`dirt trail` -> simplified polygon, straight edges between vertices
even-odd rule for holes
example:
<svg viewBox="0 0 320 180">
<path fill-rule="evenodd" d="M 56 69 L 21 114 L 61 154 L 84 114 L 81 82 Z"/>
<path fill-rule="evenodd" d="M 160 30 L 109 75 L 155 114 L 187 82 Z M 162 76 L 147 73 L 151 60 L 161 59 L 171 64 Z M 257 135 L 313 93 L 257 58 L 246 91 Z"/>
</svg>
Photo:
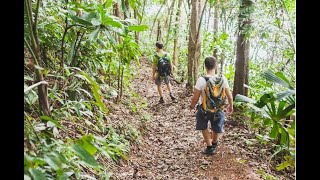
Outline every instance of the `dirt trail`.
<svg viewBox="0 0 320 180">
<path fill-rule="evenodd" d="M 215 154 L 211 156 L 207 156 L 200 153 L 205 146 L 202 136 L 200 131 L 195 131 L 195 114 L 191 113 L 188 108 L 192 97 L 185 97 L 184 85 L 172 82 L 174 94 L 178 97 L 178 103 L 172 103 L 167 90 L 163 84 L 165 104 L 158 104 L 159 96 L 157 92 L 156 87 L 150 80 L 151 68 L 149 64 L 142 60 L 142 66 L 139 71 L 140 77 L 137 77 L 132 84 L 137 93 L 149 100 L 148 112 L 154 116 L 145 126 L 146 132 L 142 138 L 141 144 L 136 145 L 130 153 L 129 162 L 122 162 L 113 174 L 113 179 L 196 179 L 229 180 L 252 179 L 261 179 L 254 169 L 247 164 L 250 164 L 248 158 L 244 164 L 241 160 L 246 159 L 236 152 L 235 147 L 238 144 L 230 144 L 229 140 L 225 134 L 230 133 L 231 125 L 228 125 L 228 120 L 226 120 L 225 132 L 220 140 L 220 144 L 217 149 Z"/>
</svg>

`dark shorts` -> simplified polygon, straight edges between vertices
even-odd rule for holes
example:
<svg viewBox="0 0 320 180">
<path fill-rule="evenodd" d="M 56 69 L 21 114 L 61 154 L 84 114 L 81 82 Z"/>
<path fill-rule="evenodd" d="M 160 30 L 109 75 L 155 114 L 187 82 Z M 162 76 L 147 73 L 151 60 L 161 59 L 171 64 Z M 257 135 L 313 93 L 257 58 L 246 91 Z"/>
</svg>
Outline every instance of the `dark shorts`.
<svg viewBox="0 0 320 180">
<path fill-rule="evenodd" d="M 159 86 L 159 84 L 160 86 L 163 80 L 165 82 L 165 84 L 169 84 L 170 80 L 170 77 L 169 76 L 161 77 L 160 76 L 155 79 L 155 84 Z"/>
<path fill-rule="evenodd" d="M 217 111 L 217 112 L 213 114 L 208 112 L 206 116 L 200 107 L 199 107 L 197 112 L 196 115 L 196 130 L 204 130 L 208 128 L 208 121 L 210 121 L 211 127 L 212 130 L 217 133 L 222 133 L 224 124 L 224 112 L 223 110 Z"/>
</svg>

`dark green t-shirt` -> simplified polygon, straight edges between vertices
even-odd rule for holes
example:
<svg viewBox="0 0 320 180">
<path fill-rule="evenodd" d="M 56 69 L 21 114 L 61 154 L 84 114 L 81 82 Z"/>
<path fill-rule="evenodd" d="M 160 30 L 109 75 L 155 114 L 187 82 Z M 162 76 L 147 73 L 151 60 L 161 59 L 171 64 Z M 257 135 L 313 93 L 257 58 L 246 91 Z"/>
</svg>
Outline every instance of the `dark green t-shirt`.
<svg viewBox="0 0 320 180">
<path fill-rule="evenodd" d="M 168 53 L 164 51 L 161 53 L 156 53 L 160 58 L 164 56 L 166 54 L 167 54 L 167 58 L 170 64 L 171 61 Z M 157 69 L 158 63 L 158 59 L 155 55 L 153 58 L 153 63 L 156 67 Z"/>
</svg>

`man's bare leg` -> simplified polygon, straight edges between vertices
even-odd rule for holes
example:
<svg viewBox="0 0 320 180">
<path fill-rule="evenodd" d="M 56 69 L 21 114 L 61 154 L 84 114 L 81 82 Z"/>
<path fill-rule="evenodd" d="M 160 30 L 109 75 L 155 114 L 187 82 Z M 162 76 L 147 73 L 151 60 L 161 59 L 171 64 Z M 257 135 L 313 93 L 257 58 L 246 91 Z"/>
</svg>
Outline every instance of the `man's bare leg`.
<svg viewBox="0 0 320 180">
<path fill-rule="evenodd" d="M 219 135 L 220 134 L 213 131 L 211 132 L 212 134 L 212 143 L 216 144 L 218 140 Z"/>
<path fill-rule="evenodd" d="M 172 87 L 170 81 L 167 85 L 167 90 L 168 88 L 169 93 L 172 93 Z"/>
<path fill-rule="evenodd" d="M 162 96 L 162 91 L 161 84 L 159 85 L 157 85 L 158 92 L 161 98 Z"/>
<path fill-rule="evenodd" d="M 205 141 L 207 145 L 208 146 L 212 146 L 212 143 L 209 130 L 207 128 L 206 130 L 202 130 L 202 133 Z"/>
</svg>

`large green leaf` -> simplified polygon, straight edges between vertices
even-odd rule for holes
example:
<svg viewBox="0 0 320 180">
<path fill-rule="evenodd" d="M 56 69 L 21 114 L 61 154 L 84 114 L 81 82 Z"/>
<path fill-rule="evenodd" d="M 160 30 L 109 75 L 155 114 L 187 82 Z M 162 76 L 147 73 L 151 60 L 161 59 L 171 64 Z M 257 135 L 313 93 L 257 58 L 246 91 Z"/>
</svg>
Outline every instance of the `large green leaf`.
<svg viewBox="0 0 320 180">
<path fill-rule="evenodd" d="M 289 138 L 287 130 L 283 127 L 281 127 L 281 137 L 280 144 L 284 145 L 288 145 L 288 148 L 289 146 L 288 142 L 289 144 Z"/>
<path fill-rule="evenodd" d="M 105 9 L 106 8 L 111 7 L 112 3 L 112 0 L 107 0 L 104 4 Z"/>
<path fill-rule="evenodd" d="M 55 150 L 52 154 L 51 152 L 52 155 L 59 159 L 59 161 L 63 163 L 67 163 L 67 161 L 65 157 L 63 157 L 65 156 L 60 153 L 56 151 Z"/>
<path fill-rule="evenodd" d="M 47 162 L 50 167 L 51 167 L 56 171 L 58 171 L 62 169 L 62 164 L 59 159 L 54 156 L 50 155 L 45 155 L 44 160 L 45 158 L 46 163 Z"/>
<path fill-rule="evenodd" d="M 256 100 L 253 99 L 243 95 L 239 94 L 238 93 L 235 97 L 234 101 L 237 102 L 253 103 L 256 103 Z"/>
<path fill-rule="evenodd" d="M 112 45 L 115 45 L 116 43 L 116 41 L 107 29 L 106 31 L 104 31 L 107 37 L 110 41 Z"/>
<path fill-rule="evenodd" d="M 106 12 L 102 4 L 98 4 L 98 6 L 97 7 L 100 14 L 100 19 L 103 19 L 106 13 Z"/>
<path fill-rule="evenodd" d="M 93 20 L 91 19 L 97 18 L 97 16 L 95 12 L 92 12 L 84 14 L 83 19 L 87 21 L 87 22 L 91 22 Z"/>
<path fill-rule="evenodd" d="M 92 136 L 88 135 L 87 135 L 85 136 L 84 136 L 81 138 L 77 140 L 77 144 L 79 145 L 87 151 L 92 155 L 93 155 L 97 152 L 97 148 L 91 143 L 92 141 Z"/>
<path fill-rule="evenodd" d="M 106 108 L 104 103 L 102 101 L 100 94 L 99 95 L 100 87 L 98 85 L 89 75 L 82 71 L 81 73 L 90 84 L 91 84 L 92 88 L 91 87 L 94 96 L 99 107 L 106 113 L 108 113 L 108 109 Z"/>
<path fill-rule="evenodd" d="M 89 26 L 92 25 L 90 21 L 85 20 L 73 15 L 71 15 L 70 18 L 77 23 L 84 25 L 85 25 Z"/>
<path fill-rule="evenodd" d="M 115 27 L 120 28 L 122 28 L 122 24 L 120 22 L 114 21 L 109 21 L 105 24 Z"/>
<path fill-rule="evenodd" d="M 24 174 L 24 180 L 32 180 L 29 176 Z"/>
<path fill-rule="evenodd" d="M 275 101 L 275 99 L 273 93 L 269 93 L 262 95 L 255 105 L 260 108 L 264 107 L 266 105 L 270 102 Z"/>
<path fill-rule="evenodd" d="M 97 27 L 94 31 L 89 34 L 88 37 L 89 41 L 95 41 L 97 38 L 100 31 L 100 27 Z"/>
<path fill-rule="evenodd" d="M 136 9 L 136 7 L 135 0 L 128 0 L 129 4 L 130 7 L 134 9 Z"/>
<path fill-rule="evenodd" d="M 133 31 L 139 31 L 137 32 L 141 31 L 144 31 L 148 29 L 148 26 L 146 25 L 129 25 L 128 28 L 128 30 Z"/>
<path fill-rule="evenodd" d="M 283 86 L 291 89 L 292 87 L 286 82 L 280 78 L 275 75 L 271 70 L 269 70 L 265 72 L 260 75 L 265 78 L 267 80 L 274 83 L 277 83 Z"/>
<path fill-rule="evenodd" d="M 25 153 L 24 156 L 24 173 L 28 173 L 27 172 L 30 167 L 32 167 L 32 158 Z"/>
<path fill-rule="evenodd" d="M 287 107 L 282 111 L 281 111 L 280 115 L 279 113 L 280 118 L 284 118 L 290 116 L 292 114 L 293 114 L 294 111 L 292 110 L 295 108 L 295 104 L 292 104 Z"/>
<path fill-rule="evenodd" d="M 282 72 L 279 72 L 275 73 L 275 75 L 283 80 L 291 87 L 289 80 L 288 80 Z"/>
<path fill-rule="evenodd" d="M 40 119 L 45 121 L 49 121 L 53 123 L 58 127 L 59 127 L 64 130 L 65 130 L 67 129 L 58 122 L 59 121 L 54 120 L 51 118 L 47 116 L 40 116 Z"/>
<path fill-rule="evenodd" d="M 67 180 L 69 176 L 70 177 L 73 173 L 74 175 L 74 172 L 64 172 L 63 174 L 59 175 L 58 174 L 57 180 Z"/>
<path fill-rule="evenodd" d="M 277 115 L 280 115 L 284 108 L 287 103 L 285 102 L 287 101 L 280 101 L 277 109 Z"/>
<path fill-rule="evenodd" d="M 283 92 L 281 92 L 275 95 L 276 99 L 276 100 L 280 100 L 289 96 L 294 95 L 295 95 L 295 91 L 291 89 L 288 90 Z"/>
<path fill-rule="evenodd" d="M 279 131 L 279 127 L 278 123 L 274 121 L 272 130 L 271 131 L 270 137 L 274 139 L 277 137 Z"/>
<path fill-rule="evenodd" d="M 29 171 L 30 175 L 32 176 L 33 180 L 46 180 L 47 179 L 43 173 L 39 170 L 38 169 L 30 168 Z"/>
<path fill-rule="evenodd" d="M 98 166 L 98 164 L 94 157 L 92 155 L 79 145 L 78 144 L 74 144 L 73 147 L 76 152 L 76 153 L 80 158 L 82 160 L 89 165 L 94 167 L 97 166 Z"/>
<path fill-rule="evenodd" d="M 122 23 L 120 23 L 117 17 L 113 16 L 104 16 L 102 20 L 102 23 L 106 25 L 109 25 L 113 27 L 122 28 Z"/>
<path fill-rule="evenodd" d="M 100 26 L 101 25 L 101 21 L 99 19 L 95 18 L 94 17 L 91 21 L 92 25 L 95 26 Z"/>
<path fill-rule="evenodd" d="M 69 52 L 68 58 L 67 61 L 68 65 L 70 65 L 72 58 L 74 54 L 75 46 L 77 39 L 78 38 L 75 38 L 72 43 L 71 48 Z"/>
</svg>

